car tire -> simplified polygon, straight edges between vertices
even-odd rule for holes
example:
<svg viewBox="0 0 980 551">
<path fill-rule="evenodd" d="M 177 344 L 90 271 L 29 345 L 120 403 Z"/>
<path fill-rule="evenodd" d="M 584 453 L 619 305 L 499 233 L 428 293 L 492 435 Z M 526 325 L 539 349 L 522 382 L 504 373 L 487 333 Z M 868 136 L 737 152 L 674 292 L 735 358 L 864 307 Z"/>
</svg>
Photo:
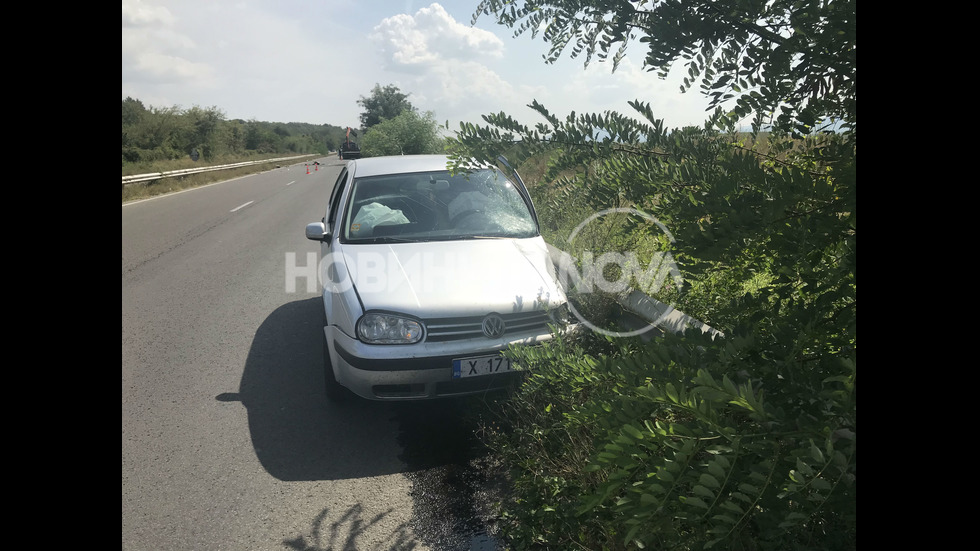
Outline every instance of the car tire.
<svg viewBox="0 0 980 551">
<path fill-rule="evenodd" d="M 325 383 L 325 394 L 330 402 L 338 403 L 346 401 L 351 396 L 350 391 L 338 382 L 335 376 L 330 358 L 328 345 L 325 334 L 322 339 L 323 343 L 323 367 Z"/>
</svg>

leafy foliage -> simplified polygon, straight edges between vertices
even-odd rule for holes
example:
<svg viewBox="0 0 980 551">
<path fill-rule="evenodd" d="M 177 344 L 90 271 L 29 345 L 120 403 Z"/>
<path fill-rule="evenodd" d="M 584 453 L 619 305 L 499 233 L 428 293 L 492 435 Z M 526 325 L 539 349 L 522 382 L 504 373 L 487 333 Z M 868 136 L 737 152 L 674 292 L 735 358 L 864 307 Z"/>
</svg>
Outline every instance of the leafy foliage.
<svg viewBox="0 0 980 551">
<path fill-rule="evenodd" d="M 124 172 L 128 166 L 135 170 L 150 163 L 188 158 L 193 150 L 197 150 L 205 162 L 221 158 L 241 158 L 254 154 L 277 153 L 325 153 L 336 148 L 343 139 L 345 129 L 337 126 L 290 122 L 278 123 L 257 121 L 227 120 L 223 112 L 216 107 L 202 108 L 195 106 L 186 110 L 176 106 L 164 108 L 147 107 L 139 100 L 128 97 L 122 100 L 122 161 Z"/>
<path fill-rule="evenodd" d="M 364 109 L 360 116 L 362 128 L 366 130 L 386 120 L 393 119 L 405 111 L 416 111 L 408 99 L 409 94 L 402 93 L 398 87 L 394 85 L 381 86 L 377 83 L 367 98 L 362 96 L 357 101 Z"/>
<path fill-rule="evenodd" d="M 509 355 L 531 369 L 526 383 L 501 412 L 512 428 L 492 434 L 491 442 L 512 467 L 515 495 L 504 507 L 504 524 L 515 548 L 625 549 L 639 547 L 662 549 L 838 549 L 853 546 L 856 528 L 855 507 L 854 365 L 851 359 L 839 359 L 839 364 L 800 373 L 800 366 L 774 362 L 773 371 L 796 371 L 792 381 L 757 375 L 745 357 L 761 354 L 759 343 L 742 335 L 716 342 L 696 331 L 681 337 L 668 336 L 652 345 L 635 342 L 608 344 L 617 350 L 593 354 L 596 344 L 560 342 L 537 348 L 514 349 Z"/>
<path fill-rule="evenodd" d="M 383 120 L 367 130 L 361 142 L 361 151 L 366 156 L 395 155 L 428 154 L 441 153 L 443 149 L 443 141 L 439 134 L 438 125 L 432 112 L 421 115 L 413 110 L 407 110 L 391 119 Z"/>
<path fill-rule="evenodd" d="M 684 272 L 685 288 L 665 298 L 726 334 L 714 340 L 698 331 L 641 341 L 592 337 L 509 351 L 513 359 L 529 371 L 528 380 L 500 411 L 510 427 L 492 433 L 491 442 L 511 468 L 515 494 L 501 509 L 515 548 L 662 549 L 847 549 L 856 546 L 856 129 L 853 54 L 853 2 L 656 2 L 481 2 L 480 10 L 523 32 L 542 33 L 552 45 L 551 60 L 573 43 L 572 55 L 618 56 L 636 35 L 650 49 L 647 64 L 663 70 L 675 59 L 685 59 L 718 107 L 702 127 L 667 130 L 644 101 L 630 102 L 631 113 L 553 115 L 542 104 L 531 104 L 544 121 L 529 127 L 503 113 L 484 115 L 488 127 L 464 123 L 449 145 L 456 168 L 494 160 L 502 150 L 520 170 L 546 159 L 548 164 L 532 187 L 547 240 L 560 242 L 571 197 L 594 210 L 626 205 L 654 214 L 674 235 L 670 251 Z M 810 122 L 838 116 L 847 123 L 843 133 L 815 133 Z M 641 243 L 642 227 L 626 225 L 609 243 Z M 736 122 L 751 110 L 756 122 L 752 134 L 736 133 Z M 725 86 L 734 93 L 735 108 L 722 111 Z M 762 119 L 772 116 L 772 133 L 760 133 Z"/>
<path fill-rule="evenodd" d="M 856 0 L 668 0 L 629 2 L 610 0 L 583 2 L 576 0 L 526 0 L 520 4 L 507 0 L 481 0 L 473 19 L 491 13 L 499 23 L 515 29 L 515 36 L 527 33 L 541 35 L 551 45 L 545 60 L 552 63 L 570 47 L 570 57 L 584 55 L 586 66 L 594 59 L 612 61 L 614 70 L 634 39 L 647 47 L 643 65 L 666 75 L 677 59 L 683 60 L 687 72 L 682 91 L 700 82 L 700 88 L 711 100 L 712 107 L 736 98 L 735 113 L 740 117 L 755 115 L 760 126 L 764 118 L 779 109 L 774 121 L 779 129 L 807 133 L 828 117 L 844 121 L 856 131 Z"/>
</svg>

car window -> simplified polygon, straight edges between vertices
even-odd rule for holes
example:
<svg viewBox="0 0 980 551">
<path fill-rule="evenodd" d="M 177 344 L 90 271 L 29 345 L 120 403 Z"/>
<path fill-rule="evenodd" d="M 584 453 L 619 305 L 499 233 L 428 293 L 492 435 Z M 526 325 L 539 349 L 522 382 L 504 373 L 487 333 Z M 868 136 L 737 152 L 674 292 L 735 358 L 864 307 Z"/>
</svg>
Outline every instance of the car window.
<svg viewBox="0 0 980 551">
<path fill-rule="evenodd" d="M 327 228 L 332 228 L 337 214 L 341 196 L 342 197 L 347 177 L 347 171 L 345 167 L 341 172 L 333 188 L 329 201 L 329 207 L 327 223 Z"/>
<path fill-rule="evenodd" d="M 344 214 L 345 218 L 342 238 L 347 242 L 425 241 L 467 239 L 486 237 L 533 237 L 539 233 L 529 204 L 513 182 L 497 169 L 488 169 L 450 175 L 449 171 L 354 178 Z"/>
</svg>

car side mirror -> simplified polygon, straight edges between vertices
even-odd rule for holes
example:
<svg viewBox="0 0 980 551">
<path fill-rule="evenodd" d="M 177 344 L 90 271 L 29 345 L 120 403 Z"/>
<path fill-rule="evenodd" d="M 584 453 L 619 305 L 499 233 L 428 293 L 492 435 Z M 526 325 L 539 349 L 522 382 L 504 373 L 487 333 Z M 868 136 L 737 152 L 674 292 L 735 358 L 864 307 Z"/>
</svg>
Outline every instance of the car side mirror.
<svg viewBox="0 0 980 551">
<path fill-rule="evenodd" d="M 329 231 L 327 231 L 323 222 L 316 222 L 314 223 L 307 224 L 305 231 L 306 237 L 311 240 L 320 241 L 327 241 L 331 236 Z"/>
</svg>

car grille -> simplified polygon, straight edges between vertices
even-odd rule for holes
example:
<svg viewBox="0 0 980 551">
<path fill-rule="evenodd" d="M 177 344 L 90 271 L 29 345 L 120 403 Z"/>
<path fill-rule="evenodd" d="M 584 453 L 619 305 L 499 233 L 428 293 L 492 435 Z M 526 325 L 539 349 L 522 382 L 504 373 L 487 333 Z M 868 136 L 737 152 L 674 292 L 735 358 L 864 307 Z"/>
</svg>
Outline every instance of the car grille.
<svg viewBox="0 0 980 551">
<path fill-rule="evenodd" d="M 473 317 L 429 319 L 425 321 L 427 333 L 426 342 L 443 342 L 476 338 L 486 338 L 483 332 L 482 326 L 485 316 L 473 316 Z M 543 311 L 506 314 L 499 314 L 505 324 L 504 336 L 531 331 L 545 333 L 549 332 L 548 325 L 552 321 L 549 315 Z"/>
</svg>

